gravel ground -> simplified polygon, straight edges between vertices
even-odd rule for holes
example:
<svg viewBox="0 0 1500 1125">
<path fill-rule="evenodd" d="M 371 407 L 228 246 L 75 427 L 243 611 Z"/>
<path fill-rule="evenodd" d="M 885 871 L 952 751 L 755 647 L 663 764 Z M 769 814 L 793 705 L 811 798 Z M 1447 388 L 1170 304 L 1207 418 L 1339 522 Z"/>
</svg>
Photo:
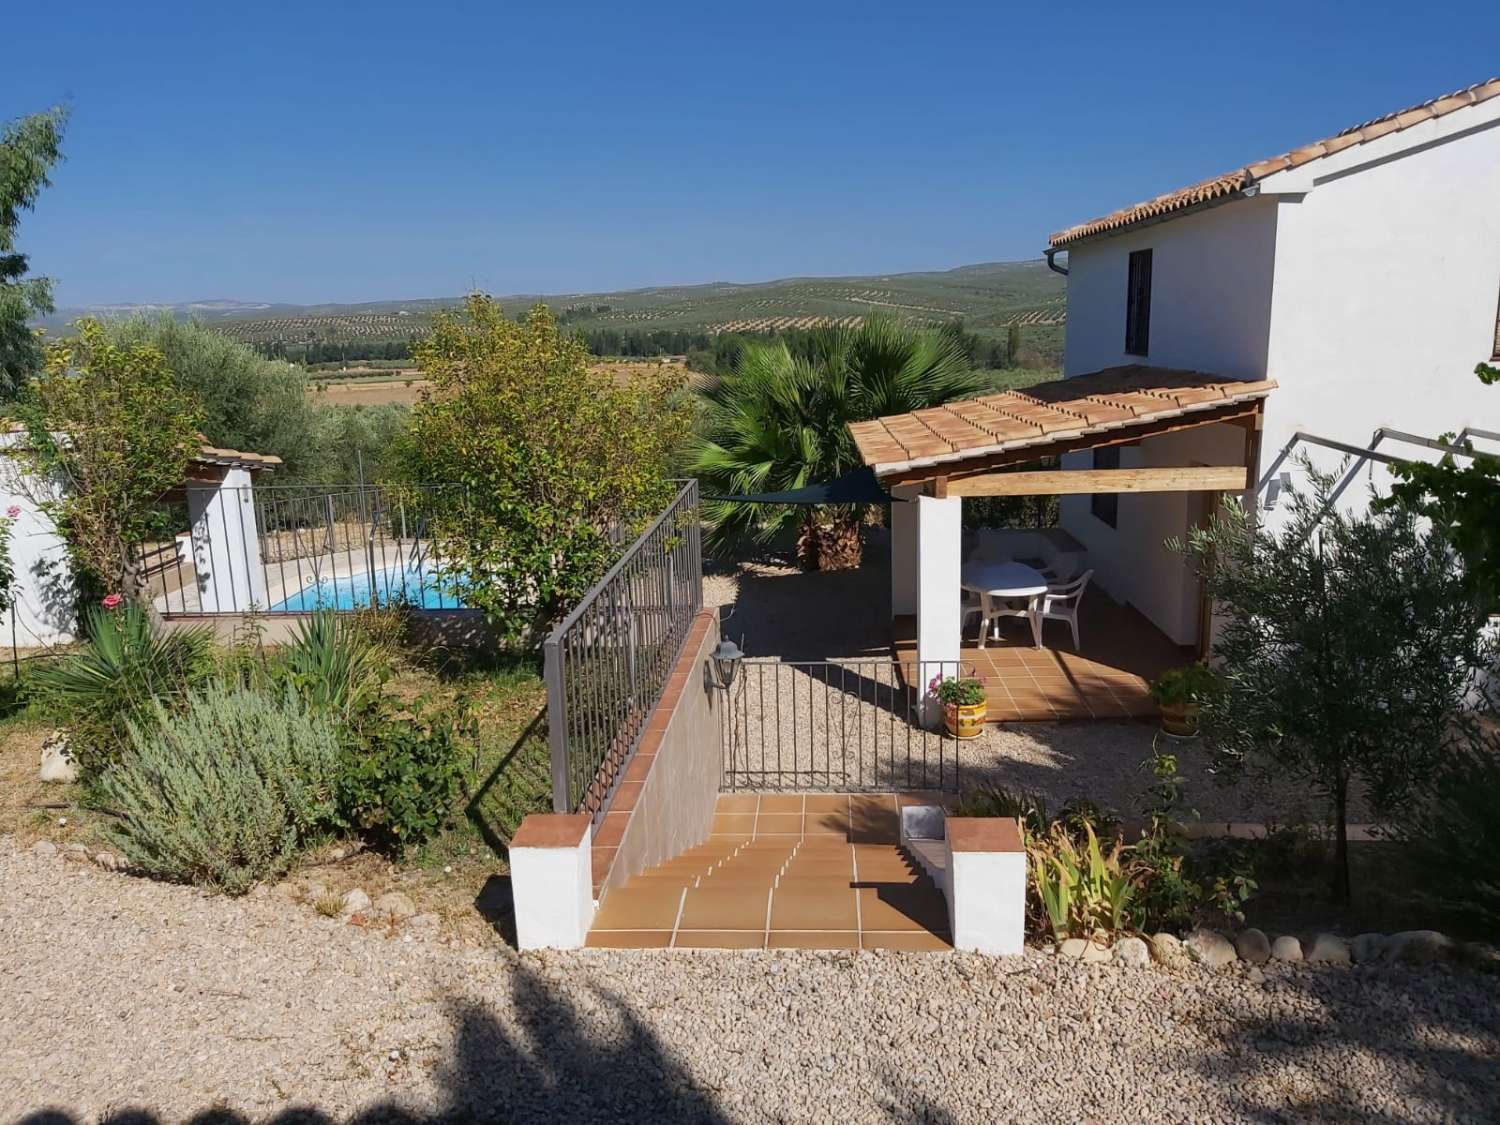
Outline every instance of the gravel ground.
<svg viewBox="0 0 1500 1125">
<path fill-rule="evenodd" d="M 1039 952 L 1011 960 L 958 955 L 599 952 L 514 956 L 407 941 L 325 920 L 270 897 L 231 901 L 18 851 L 0 838 L 0 1118 L 10 1121 L 52 1106 L 50 1121 L 91 1120 L 132 1107 L 172 1120 L 217 1107 L 264 1119 L 311 1107 L 323 1115 L 530 1121 L 1088 1121 L 1493 1120 L 1500 1101 L 1500 980 L 1431 969 L 1269 969 L 1258 982 L 1242 970 L 1166 972 L 1063 962 Z"/>
</svg>

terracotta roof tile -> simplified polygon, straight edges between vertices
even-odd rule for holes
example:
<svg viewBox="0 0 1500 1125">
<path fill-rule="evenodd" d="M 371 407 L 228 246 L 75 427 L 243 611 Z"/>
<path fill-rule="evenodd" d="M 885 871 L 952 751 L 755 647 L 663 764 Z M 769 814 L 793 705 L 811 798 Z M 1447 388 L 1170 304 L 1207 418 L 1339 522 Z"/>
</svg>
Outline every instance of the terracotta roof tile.
<svg viewBox="0 0 1500 1125">
<path fill-rule="evenodd" d="M 881 474 L 953 462 L 1034 446 L 1044 456 L 1046 444 L 1171 418 L 1204 409 L 1264 398 L 1276 385 L 1272 380 L 1242 381 L 1204 373 L 1131 364 L 1062 380 L 873 420 L 851 423 L 849 429 L 864 462 Z"/>
<path fill-rule="evenodd" d="M 1299 147 L 1291 152 L 1252 163 L 1245 167 L 1154 198 L 1053 234 L 1049 241 L 1052 248 L 1060 248 L 1094 235 L 1116 231 L 1158 217 L 1239 193 L 1259 179 L 1290 167 L 1297 167 L 1326 156 L 1500 96 L 1500 76 L 1468 88 L 1381 117 L 1343 131 L 1330 138 Z"/>
</svg>

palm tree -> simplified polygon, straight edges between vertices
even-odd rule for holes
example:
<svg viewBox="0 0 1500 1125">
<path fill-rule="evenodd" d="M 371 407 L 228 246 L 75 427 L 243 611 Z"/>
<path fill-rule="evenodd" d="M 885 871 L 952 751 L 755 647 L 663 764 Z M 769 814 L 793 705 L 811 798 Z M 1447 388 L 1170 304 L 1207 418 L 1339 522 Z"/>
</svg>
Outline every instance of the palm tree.
<svg viewBox="0 0 1500 1125">
<path fill-rule="evenodd" d="M 691 469 L 708 491 L 728 495 L 787 490 L 833 480 L 859 467 L 860 459 L 847 427 L 848 423 L 932 406 L 985 389 L 987 376 L 971 370 L 966 355 L 950 333 L 909 327 L 887 318 L 872 318 L 857 328 L 824 328 L 812 333 L 805 354 L 794 355 L 783 341 L 747 344 L 732 374 L 704 391 L 707 409 L 691 452 Z M 711 501 L 706 506 L 711 544 L 719 548 L 744 535 L 765 543 L 799 523 L 798 559 L 808 569 L 846 569 L 860 564 L 859 506 L 798 507 Z"/>
</svg>

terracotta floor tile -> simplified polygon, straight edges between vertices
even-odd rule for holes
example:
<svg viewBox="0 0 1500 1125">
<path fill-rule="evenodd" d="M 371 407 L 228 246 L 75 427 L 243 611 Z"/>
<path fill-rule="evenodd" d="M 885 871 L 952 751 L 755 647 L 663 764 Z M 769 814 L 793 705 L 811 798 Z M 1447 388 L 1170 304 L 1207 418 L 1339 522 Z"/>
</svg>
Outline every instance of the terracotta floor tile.
<svg viewBox="0 0 1500 1125">
<path fill-rule="evenodd" d="M 842 889 L 813 882 L 805 882 L 800 884 L 784 884 L 773 893 L 771 903 L 771 928 L 783 930 L 795 929 L 856 930 L 858 926 L 855 892 L 844 884 Z"/>
<path fill-rule="evenodd" d="M 721 794 L 717 799 L 715 810 L 717 814 L 735 814 L 756 813 L 760 795 L 753 794 Z"/>
<path fill-rule="evenodd" d="M 675 948 L 732 949 L 762 949 L 765 945 L 765 935 L 763 931 L 692 931 L 678 930 L 673 944 Z"/>
<path fill-rule="evenodd" d="M 892 931 L 931 930 L 947 927 L 946 903 L 940 892 L 924 888 L 894 887 L 864 888 L 858 889 L 861 928 L 865 930 Z"/>
<path fill-rule="evenodd" d="M 845 841 L 849 835 L 851 824 L 847 814 L 830 811 L 815 813 L 809 812 L 804 818 L 804 831 L 805 835 L 832 836 Z"/>
<path fill-rule="evenodd" d="M 682 888 L 664 884 L 660 886 L 644 886 L 630 889 L 620 888 L 610 893 L 596 913 L 593 924 L 595 929 L 618 929 L 639 930 L 671 928 L 676 924 L 683 893 Z"/>
<path fill-rule="evenodd" d="M 853 931 L 772 931 L 769 935 L 766 948 L 773 949 L 855 950 L 859 949 L 859 934 Z"/>
<path fill-rule="evenodd" d="M 810 816 L 815 813 L 837 812 L 847 814 L 850 800 L 849 796 L 844 794 L 808 794 L 805 799 L 805 807 L 804 812 Z"/>
<path fill-rule="evenodd" d="M 763 811 L 756 818 L 755 832 L 758 838 L 770 835 L 790 834 L 801 836 L 803 817 L 801 813 L 768 813 Z"/>
<path fill-rule="evenodd" d="M 672 932 L 668 930 L 649 931 L 643 930 L 624 930 L 602 931 L 595 929 L 587 935 L 585 946 L 593 948 L 667 948 L 672 940 Z"/>
<path fill-rule="evenodd" d="M 761 796 L 759 810 L 762 815 L 769 814 L 790 814 L 794 813 L 799 815 L 803 812 L 804 796 L 800 794 L 766 794 Z"/>
<path fill-rule="evenodd" d="M 868 950 L 883 950 L 923 952 L 951 951 L 953 947 L 950 941 L 944 936 L 924 931 L 886 932 L 873 932 L 867 931 L 860 934 L 862 948 Z"/>
<path fill-rule="evenodd" d="M 724 834 L 743 833 L 747 836 L 753 832 L 756 818 L 754 814 L 727 814 L 721 813 L 715 815 L 712 823 L 711 832 L 715 834 Z"/>
<path fill-rule="evenodd" d="M 733 887 L 712 888 L 704 886 L 687 891 L 679 929 L 708 930 L 726 929 L 743 930 L 765 929 L 767 896 L 743 888 Z"/>
</svg>

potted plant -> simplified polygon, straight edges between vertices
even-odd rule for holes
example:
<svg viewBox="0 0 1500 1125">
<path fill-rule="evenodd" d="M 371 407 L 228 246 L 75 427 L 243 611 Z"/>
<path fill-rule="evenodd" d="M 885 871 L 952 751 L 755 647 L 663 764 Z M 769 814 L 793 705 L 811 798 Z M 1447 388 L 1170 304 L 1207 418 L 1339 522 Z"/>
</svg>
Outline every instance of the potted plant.
<svg viewBox="0 0 1500 1125">
<path fill-rule="evenodd" d="M 947 677 L 939 675 L 933 678 L 929 686 L 929 692 L 943 704 L 945 726 L 949 734 L 960 739 L 974 739 L 982 733 L 987 714 L 986 693 L 982 679 L 974 677 Z"/>
<path fill-rule="evenodd" d="M 1163 731 L 1179 737 L 1193 737 L 1198 733 L 1201 700 L 1218 686 L 1219 676 L 1202 662 L 1195 663 L 1168 670 L 1153 680 L 1149 686 L 1150 694 L 1160 707 Z"/>
</svg>

